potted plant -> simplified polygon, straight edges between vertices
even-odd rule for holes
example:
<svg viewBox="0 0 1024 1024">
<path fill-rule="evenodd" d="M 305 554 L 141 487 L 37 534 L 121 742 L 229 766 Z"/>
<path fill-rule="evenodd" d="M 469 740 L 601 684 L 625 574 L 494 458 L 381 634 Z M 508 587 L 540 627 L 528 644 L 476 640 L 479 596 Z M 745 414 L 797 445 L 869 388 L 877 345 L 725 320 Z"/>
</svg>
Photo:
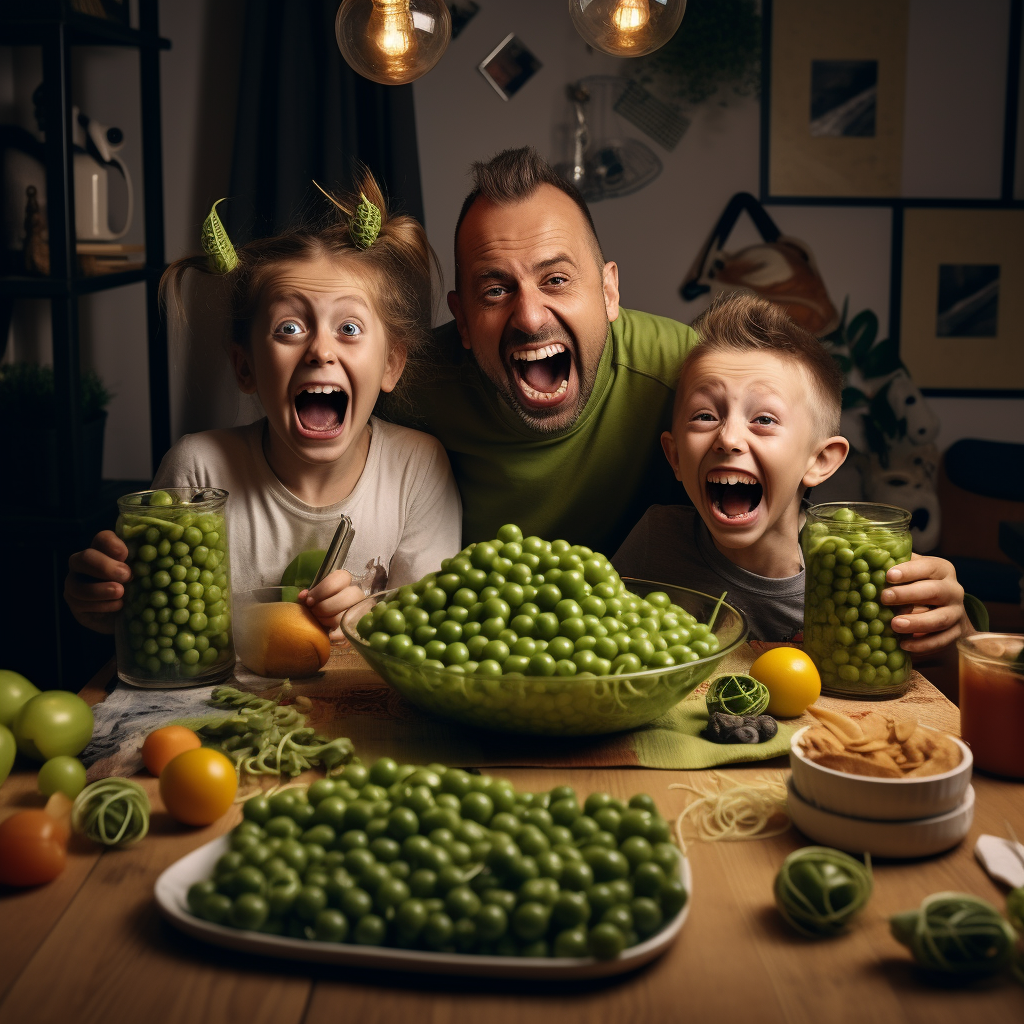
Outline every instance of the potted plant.
<svg viewBox="0 0 1024 1024">
<path fill-rule="evenodd" d="M 57 506 L 59 498 L 59 438 L 56 426 L 41 430 L 27 431 L 26 424 L 53 424 L 57 418 L 53 368 L 27 363 L 15 363 L 0 367 L 0 476 L 11 489 L 30 496 L 49 507 Z M 81 432 L 81 458 L 76 468 L 79 492 L 87 497 L 94 495 L 100 487 L 106 408 L 112 397 L 95 371 L 85 371 L 80 378 Z"/>
</svg>

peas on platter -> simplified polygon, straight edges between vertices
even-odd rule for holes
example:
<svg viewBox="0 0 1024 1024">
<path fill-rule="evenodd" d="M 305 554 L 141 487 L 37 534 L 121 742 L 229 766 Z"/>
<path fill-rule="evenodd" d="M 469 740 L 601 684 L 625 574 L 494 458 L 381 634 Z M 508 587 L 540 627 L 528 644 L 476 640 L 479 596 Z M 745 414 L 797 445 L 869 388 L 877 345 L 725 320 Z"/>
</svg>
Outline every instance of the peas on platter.
<svg viewBox="0 0 1024 1024">
<path fill-rule="evenodd" d="M 127 495 L 118 500 L 117 535 L 126 543 L 132 578 L 125 588 L 124 605 L 116 624 L 118 672 L 123 679 L 140 686 L 192 685 L 224 679 L 234 665 L 231 624 L 228 544 L 224 508 L 228 492 L 214 489 L 170 488 Z"/>
<path fill-rule="evenodd" d="M 502 526 L 494 540 L 471 544 L 418 582 L 376 595 L 343 618 L 343 629 L 365 659 L 408 697 L 425 708 L 473 724 L 514 731 L 568 735 L 616 731 L 649 721 L 675 704 L 712 671 L 715 662 L 744 638 L 743 615 L 721 601 L 683 588 L 654 589 L 642 597 L 629 591 L 607 557 L 585 546 L 524 536 L 517 525 Z"/>
<path fill-rule="evenodd" d="M 822 692 L 840 695 L 897 695 L 907 688 L 912 667 L 910 655 L 902 650 L 890 624 L 895 612 L 880 603 L 888 569 L 911 558 L 910 512 L 891 506 L 865 503 L 848 506 L 825 504 L 809 508 L 801 539 L 806 565 L 804 646 L 821 674 Z"/>
<path fill-rule="evenodd" d="M 243 807 L 243 821 L 228 835 L 229 848 L 216 863 L 212 877 L 192 884 L 187 895 L 189 910 L 199 918 L 230 927 L 311 940 L 467 954 L 611 959 L 669 925 L 687 902 L 682 858 L 651 798 L 641 793 L 626 802 L 598 792 L 581 801 L 569 785 L 541 793 L 519 793 L 505 780 L 435 764 L 422 768 L 381 758 L 368 769 L 354 761 L 338 777 L 248 800 Z"/>
</svg>

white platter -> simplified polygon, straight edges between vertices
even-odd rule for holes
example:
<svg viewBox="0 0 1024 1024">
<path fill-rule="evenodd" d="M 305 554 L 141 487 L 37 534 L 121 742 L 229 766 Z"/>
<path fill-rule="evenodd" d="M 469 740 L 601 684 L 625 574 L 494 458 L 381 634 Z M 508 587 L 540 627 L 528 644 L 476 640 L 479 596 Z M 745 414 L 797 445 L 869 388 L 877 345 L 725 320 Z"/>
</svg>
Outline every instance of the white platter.
<svg viewBox="0 0 1024 1024">
<path fill-rule="evenodd" d="M 154 894 L 162 914 L 172 925 L 189 935 L 217 946 L 270 956 L 350 967 L 379 968 L 408 972 L 534 979 L 584 979 L 614 975 L 634 970 L 658 957 L 673 943 L 688 916 L 692 893 L 692 875 L 688 859 L 682 859 L 682 879 L 688 894 L 687 902 L 671 922 L 650 938 L 625 950 L 617 959 L 604 961 L 591 958 L 536 958 L 439 953 L 306 940 L 230 928 L 196 918 L 187 907 L 187 891 L 193 883 L 211 878 L 217 859 L 230 848 L 228 835 L 211 841 L 174 863 L 158 877 Z"/>
<path fill-rule="evenodd" d="M 969 832 L 974 816 L 975 794 L 973 787 L 968 786 L 961 804 L 952 811 L 932 817 L 902 821 L 869 820 L 842 815 L 822 809 L 803 799 L 791 777 L 788 781 L 787 808 L 794 825 L 807 837 L 821 844 L 856 854 L 867 852 L 874 856 L 908 859 L 927 856 L 943 852 L 958 844 Z"/>
</svg>

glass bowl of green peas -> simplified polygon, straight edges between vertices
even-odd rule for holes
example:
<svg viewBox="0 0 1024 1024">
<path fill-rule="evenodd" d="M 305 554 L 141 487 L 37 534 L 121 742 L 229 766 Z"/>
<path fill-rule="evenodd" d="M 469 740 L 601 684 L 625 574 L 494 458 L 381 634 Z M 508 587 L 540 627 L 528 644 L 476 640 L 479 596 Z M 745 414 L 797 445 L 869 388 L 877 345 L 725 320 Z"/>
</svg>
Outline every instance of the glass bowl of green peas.
<svg viewBox="0 0 1024 1024">
<path fill-rule="evenodd" d="M 912 558 L 911 513 L 899 507 L 873 503 L 825 503 L 808 509 L 801 539 L 806 568 L 804 646 L 820 672 L 823 694 L 856 698 L 890 698 L 902 694 L 908 688 L 912 666 L 910 654 L 902 650 L 890 624 L 895 612 L 879 602 L 889 568 Z"/>
<path fill-rule="evenodd" d="M 744 642 L 748 627 L 743 613 L 721 599 L 694 590 L 620 578 L 606 558 L 588 548 L 523 536 L 515 526 L 505 526 L 495 541 L 472 545 L 418 583 L 372 595 L 344 614 L 341 630 L 366 662 L 410 701 L 426 711 L 475 727 L 537 735 L 595 735 L 636 728 L 666 713 L 712 673 L 720 660 Z"/>
<path fill-rule="evenodd" d="M 115 530 L 128 548 L 127 562 L 132 572 L 115 625 L 118 676 L 127 683 L 146 688 L 172 688 L 214 683 L 225 679 L 235 666 L 231 629 L 230 570 L 224 509 L 229 494 L 222 489 L 182 487 L 139 492 L 118 498 L 119 513 Z"/>
</svg>

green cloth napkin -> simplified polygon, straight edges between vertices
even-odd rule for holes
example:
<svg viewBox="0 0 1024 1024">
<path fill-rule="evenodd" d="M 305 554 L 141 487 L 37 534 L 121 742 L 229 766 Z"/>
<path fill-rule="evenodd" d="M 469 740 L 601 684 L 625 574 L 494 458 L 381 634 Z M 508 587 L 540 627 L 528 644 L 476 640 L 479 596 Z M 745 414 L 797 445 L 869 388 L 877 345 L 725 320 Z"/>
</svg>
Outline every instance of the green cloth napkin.
<svg viewBox="0 0 1024 1024">
<path fill-rule="evenodd" d="M 704 693 L 690 697 L 651 724 L 635 730 L 630 737 L 639 762 L 642 766 L 663 769 L 703 769 L 731 763 L 757 761 L 788 754 L 791 737 L 799 726 L 780 722 L 777 735 L 769 741 L 758 744 L 720 744 L 709 741 L 699 736 L 709 721 Z"/>
</svg>

